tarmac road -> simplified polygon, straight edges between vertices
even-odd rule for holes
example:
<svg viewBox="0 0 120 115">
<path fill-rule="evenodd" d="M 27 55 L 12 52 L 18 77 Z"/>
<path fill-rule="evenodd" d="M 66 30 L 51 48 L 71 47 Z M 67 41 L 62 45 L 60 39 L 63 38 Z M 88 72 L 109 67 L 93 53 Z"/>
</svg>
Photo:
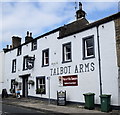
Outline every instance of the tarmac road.
<svg viewBox="0 0 120 115">
<path fill-rule="evenodd" d="M 25 115 L 23 114 L 27 115 L 25 114 L 33 115 L 37 115 L 35 114 L 39 115 L 43 113 L 43 112 L 36 110 L 25 108 L 11 105 L 3 104 L 2 105 L 2 115 L 20 115 L 18 114 Z"/>
<path fill-rule="evenodd" d="M 3 113 L 0 115 L 61 115 L 61 113 L 53 113 L 55 112 L 51 113 L 45 112 L 38 110 L 40 111 L 37 110 L 26 108 L 18 106 L 12 105 L 2 104 L 2 112 L 0 112 L 1 113 Z M 64 114 L 63 112 L 63 115 L 70 115 L 68 114 Z"/>
</svg>

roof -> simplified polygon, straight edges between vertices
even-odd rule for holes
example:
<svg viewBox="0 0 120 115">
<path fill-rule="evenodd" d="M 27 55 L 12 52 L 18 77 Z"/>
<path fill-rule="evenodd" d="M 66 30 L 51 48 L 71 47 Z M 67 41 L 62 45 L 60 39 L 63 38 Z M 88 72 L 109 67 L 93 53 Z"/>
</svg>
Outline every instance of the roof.
<svg viewBox="0 0 120 115">
<path fill-rule="evenodd" d="M 70 34 L 77 31 L 83 27 L 84 26 L 90 23 L 84 18 L 80 18 L 82 19 L 79 19 L 67 25 L 64 25 L 64 26 L 60 28 L 59 33 L 60 31 L 59 36 L 59 38 L 61 38 Z"/>
<path fill-rule="evenodd" d="M 65 37 L 78 33 L 89 29 L 95 27 L 97 27 L 102 24 L 109 22 L 118 18 L 120 18 L 120 12 L 117 13 L 102 19 L 94 22 L 92 23 L 88 23 L 88 22 L 85 18 L 78 20 L 75 21 L 69 24 L 65 25 L 53 30 L 46 33 L 42 35 L 35 38 L 29 42 L 21 44 L 21 46 L 25 45 L 37 39 L 39 39 L 43 37 L 59 31 L 60 33 L 58 39 L 63 39 Z M 4 52 L 6 52 L 10 51 L 19 47 L 19 46 L 12 49 L 11 49 L 8 50 L 8 49 Z"/>
<path fill-rule="evenodd" d="M 97 21 L 89 24 L 85 24 L 82 26 L 78 27 L 75 31 L 71 31 L 68 33 L 62 36 L 59 36 L 58 39 L 62 39 L 63 38 L 71 35 L 74 34 L 87 30 L 91 28 L 96 27 L 102 24 L 109 22 L 118 18 L 120 18 L 120 12 L 117 13 L 112 15 Z M 68 29 L 69 31 L 70 26 Z M 73 26 L 73 24 L 70 25 Z M 72 27 L 71 26 L 71 28 L 72 28 Z"/>
</svg>

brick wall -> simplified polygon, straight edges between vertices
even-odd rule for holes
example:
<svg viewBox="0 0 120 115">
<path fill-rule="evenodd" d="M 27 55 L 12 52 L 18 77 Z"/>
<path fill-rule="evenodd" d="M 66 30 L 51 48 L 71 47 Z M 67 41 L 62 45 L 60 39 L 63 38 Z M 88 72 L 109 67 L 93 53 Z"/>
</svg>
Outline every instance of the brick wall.
<svg viewBox="0 0 120 115">
<path fill-rule="evenodd" d="M 118 67 L 120 67 L 120 18 L 119 18 L 115 20 L 115 24 L 116 38 L 116 43 L 117 55 Z"/>
</svg>

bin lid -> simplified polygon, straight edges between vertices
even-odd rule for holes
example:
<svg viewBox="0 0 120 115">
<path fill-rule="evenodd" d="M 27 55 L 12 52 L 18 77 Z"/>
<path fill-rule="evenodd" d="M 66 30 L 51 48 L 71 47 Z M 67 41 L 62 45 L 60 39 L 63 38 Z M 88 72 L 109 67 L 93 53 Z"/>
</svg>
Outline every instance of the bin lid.
<svg viewBox="0 0 120 115">
<path fill-rule="evenodd" d="M 100 97 L 110 97 L 112 96 L 107 94 L 104 94 L 100 95 Z"/>
<path fill-rule="evenodd" d="M 84 93 L 86 94 L 82 94 L 85 95 L 96 95 L 93 93 Z"/>
</svg>

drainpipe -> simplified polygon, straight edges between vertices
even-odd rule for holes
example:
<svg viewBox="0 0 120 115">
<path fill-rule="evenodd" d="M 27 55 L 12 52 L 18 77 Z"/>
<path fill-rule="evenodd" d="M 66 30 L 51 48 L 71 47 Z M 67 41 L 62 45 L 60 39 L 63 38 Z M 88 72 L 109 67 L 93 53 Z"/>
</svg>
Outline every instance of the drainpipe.
<svg viewBox="0 0 120 115">
<path fill-rule="evenodd" d="M 49 94 L 48 92 L 49 98 L 48 102 L 50 105 L 50 77 L 47 77 L 49 84 L 48 82 L 48 86 Z"/>
<path fill-rule="evenodd" d="M 99 25 L 95 26 L 97 27 L 97 41 L 98 45 L 97 43 L 98 47 L 98 60 L 99 64 L 98 62 L 99 66 L 98 64 L 99 68 L 99 77 L 100 89 L 100 95 L 102 95 L 102 85 L 101 72 L 101 61 L 100 52 L 100 48 L 99 35 Z"/>
</svg>

